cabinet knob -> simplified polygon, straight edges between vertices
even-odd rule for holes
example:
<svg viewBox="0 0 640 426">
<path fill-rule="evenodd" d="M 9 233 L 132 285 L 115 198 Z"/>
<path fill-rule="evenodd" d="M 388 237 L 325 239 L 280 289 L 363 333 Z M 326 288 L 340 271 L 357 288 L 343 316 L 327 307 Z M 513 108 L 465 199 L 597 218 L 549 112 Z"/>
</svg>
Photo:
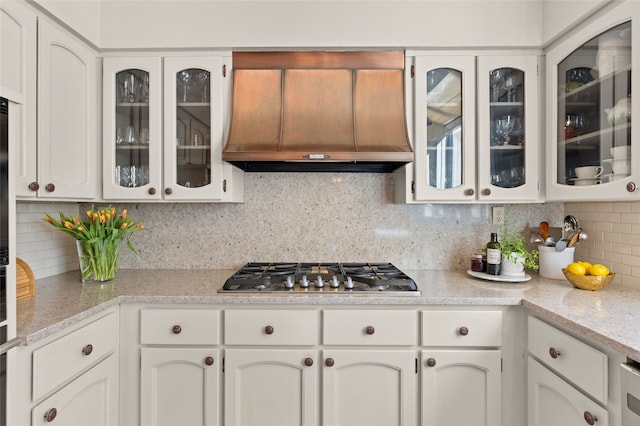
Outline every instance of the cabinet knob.
<svg viewBox="0 0 640 426">
<path fill-rule="evenodd" d="M 156 189 L 152 187 L 148 189 L 149 196 L 150 195 L 155 195 L 156 193 Z"/>
<path fill-rule="evenodd" d="M 38 191 L 40 187 L 38 183 L 39 182 L 33 182 L 29 184 L 28 188 L 32 191 Z"/>
<path fill-rule="evenodd" d="M 182 330 L 180 325 L 174 325 L 172 328 L 173 335 L 174 334 L 180 334 Z"/>
<path fill-rule="evenodd" d="M 590 425 L 594 425 L 598 420 L 598 418 L 587 411 L 585 411 L 584 414 L 584 419 L 586 423 Z"/>
<path fill-rule="evenodd" d="M 325 365 L 328 367 L 333 367 L 335 363 L 334 359 L 332 358 L 327 358 L 325 361 Z"/>
<path fill-rule="evenodd" d="M 628 184 L 627 182 L 626 188 L 628 192 L 635 192 L 637 189 L 637 185 L 633 182 L 629 182 Z"/>
<path fill-rule="evenodd" d="M 204 363 L 208 366 L 210 366 L 214 364 L 214 358 L 210 356 L 209 356 L 205 358 Z"/>
<path fill-rule="evenodd" d="M 274 328 L 271 326 L 269 325 L 264 328 L 264 330 L 265 334 L 270 335 L 274 333 Z"/>
<path fill-rule="evenodd" d="M 309 357 L 307 357 L 306 359 L 305 357 L 304 364 L 305 366 L 309 367 L 313 365 L 313 359 Z"/>
<path fill-rule="evenodd" d="M 554 347 L 550 347 L 549 350 L 549 356 L 550 354 L 551 358 L 556 359 L 561 355 L 560 351 L 559 351 L 555 348 Z"/>
<path fill-rule="evenodd" d="M 426 365 L 429 367 L 434 367 L 436 364 L 436 360 L 433 358 L 428 358 L 426 361 Z"/>
<path fill-rule="evenodd" d="M 375 332 L 375 328 L 372 326 L 367 326 L 365 329 L 365 333 L 368 335 L 373 335 Z"/>
<path fill-rule="evenodd" d="M 50 183 L 45 186 L 45 190 L 48 192 L 54 192 L 55 190 L 55 185 L 51 183 Z"/>
<path fill-rule="evenodd" d="M 491 189 L 487 188 L 486 188 L 482 191 L 483 195 L 487 196 L 491 194 Z"/>
<path fill-rule="evenodd" d="M 473 196 L 475 193 L 474 189 L 468 189 L 464 191 L 464 194 L 468 196 Z"/>
<path fill-rule="evenodd" d="M 167 186 L 164 191 L 166 195 L 171 195 L 172 193 L 172 188 L 168 187 Z"/>
<path fill-rule="evenodd" d="M 469 332 L 468 328 L 463 326 L 464 327 L 460 327 L 457 332 L 458 332 L 459 335 L 463 336 L 467 336 Z"/>
<path fill-rule="evenodd" d="M 87 345 L 83 347 L 82 351 L 83 355 L 88 356 L 93 352 L 93 348 L 92 344 L 87 344 Z"/>
<path fill-rule="evenodd" d="M 57 409 L 55 408 L 50 408 L 44 415 L 44 419 L 45 417 L 46 422 L 51 422 L 56 418 L 57 414 Z M 585 415 L 586 417 L 586 412 Z"/>
</svg>

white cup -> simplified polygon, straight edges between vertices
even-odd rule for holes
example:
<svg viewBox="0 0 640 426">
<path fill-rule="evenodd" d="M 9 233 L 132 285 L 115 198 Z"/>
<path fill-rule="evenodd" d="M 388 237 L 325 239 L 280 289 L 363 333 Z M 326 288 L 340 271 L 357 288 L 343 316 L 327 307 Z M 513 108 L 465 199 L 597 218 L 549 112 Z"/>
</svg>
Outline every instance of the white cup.
<svg viewBox="0 0 640 426">
<path fill-rule="evenodd" d="M 630 151 L 630 146 L 626 145 L 623 146 L 613 147 L 610 150 L 612 157 L 617 160 L 618 159 L 626 159 L 629 157 Z"/>
<path fill-rule="evenodd" d="M 624 159 L 620 160 L 615 158 L 612 162 L 612 170 L 614 174 L 629 174 L 630 170 L 630 160 L 628 159 Z"/>
<path fill-rule="evenodd" d="M 585 166 L 581 167 L 576 167 L 575 171 L 576 177 L 580 179 L 591 178 L 596 178 L 602 175 L 603 170 L 603 166 Z"/>
<path fill-rule="evenodd" d="M 575 247 L 569 247 L 562 251 L 557 251 L 555 247 L 545 246 L 538 246 L 539 256 L 539 273 L 542 277 L 554 279 L 565 279 L 562 269 L 574 261 Z"/>
</svg>

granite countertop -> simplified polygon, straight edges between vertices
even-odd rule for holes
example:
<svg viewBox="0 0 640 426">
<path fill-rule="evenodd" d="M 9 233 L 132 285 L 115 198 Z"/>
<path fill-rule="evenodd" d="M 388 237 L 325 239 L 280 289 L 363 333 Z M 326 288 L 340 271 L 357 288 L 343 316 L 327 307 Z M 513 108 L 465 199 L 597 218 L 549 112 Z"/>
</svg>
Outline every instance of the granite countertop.
<svg viewBox="0 0 640 426">
<path fill-rule="evenodd" d="M 404 271 L 416 281 L 422 293 L 420 296 L 354 295 L 254 294 L 221 294 L 217 292 L 234 270 L 173 270 L 120 270 L 116 279 L 105 284 L 81 284 L 78 271 L 38 280 L 36 284 L 36 296 L 17 301 L 17 333 L 25 345 L 32 344 L 79 321 L 111 307 L 124 303 L 209 304 L 221 305 L 264 304 L 309 305 L 522 305 L 530 312 L 605 345 L 633 359 L 640 360 L 640 334 L 635 330 L 640 321 L 640 290 L 626 288 L 613 284 L 600 291 L 593 292 L 577 289 L 564 280 L 549 280 L 532 273 L 532 280 L 522 283 L 504 283 L 480 280 L 458 271 Z"/>
</svg>

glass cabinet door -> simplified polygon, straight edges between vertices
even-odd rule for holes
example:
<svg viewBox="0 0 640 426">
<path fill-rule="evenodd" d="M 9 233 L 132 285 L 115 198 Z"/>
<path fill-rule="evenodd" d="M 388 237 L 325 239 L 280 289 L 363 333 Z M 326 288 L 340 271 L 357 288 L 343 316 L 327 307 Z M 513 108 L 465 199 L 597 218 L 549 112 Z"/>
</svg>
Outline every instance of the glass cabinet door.
<svg viewBox="0 0 640 426">
<path fill-rule="evenodd" d="M 202 57 L 170 57 L 165 60 L 165 199 L 218 199 L 222 197 L 221 144 L 221 110 L 220 78 L 222 63 L 220 58 Z"/>
<path fill-rule="evenodd" d="M 478 198 L 492 200 L 534 200 L 539 197 L 538 184 L 538 159 L 539 147 L 537 107 L 538 103 L 537 56 L 533 55 L 483 56 L 478 58 L 478 118 L 479 122 L 478 161 Z"/>
<path fill-rule="evenodd" d="M 416 120 L 415 131 L 415 169 L 416 177 L 415 190 L 416 200 L 452 200 L 466 199 L 473 200 L 475 192 L 474 167 L 475 144 L 474 135 L 474 57 L 436 57 L 416 56 L 415 89 Z"/>
<path fill-rule="evenodd" d="M 557 135 L 557 183 L 562 185 L 587 186 L 605 184 L 628 177 L 631 171 L 631 22 L 626 22 L 611 28 L 579 47 L 558 64 L 557 84 L 558 88 Z"/>
<path fill-rule="evenodd" d="M 161 172 L 160 153 L 161 155 L 160 118 L 159 113 L 161 106 L 159 77 L 160 73 L 160 61 L 156 58 L 104 58 L 104 136 L 103 147 L 104 165 L 103 193 L 104 199 L 153 199 L 160 198 L 159 188 Z"/>
</svg>

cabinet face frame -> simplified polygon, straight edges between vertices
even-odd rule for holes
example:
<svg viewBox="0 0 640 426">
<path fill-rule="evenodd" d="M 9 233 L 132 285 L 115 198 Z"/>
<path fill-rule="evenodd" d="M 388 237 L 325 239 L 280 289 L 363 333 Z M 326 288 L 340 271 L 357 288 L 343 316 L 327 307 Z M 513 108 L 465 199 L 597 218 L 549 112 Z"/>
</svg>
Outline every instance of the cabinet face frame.
<svg viewBox="0 0 640 426">
<path fill-rule="evenodd" d="M 545 166 L 547 176 L 546 183 L 546 201 L 617 201 L 636 200 L 640 199 L 640 189 L 631 192 L 627 191 L 627 184 L 633 183 L 640 188 L 640 157 L 637 153 L 640 149 L 640 126 L 635 119 L 631 129 L 631 165 L 630 176 L 606 184 L 577 186 L 558 184 L 558 155 L 557 151 L 558 139 L 557 133 L 558 101 L 558 64 L 566 58 L 576 49 L 595 37 L 624 22 L 631 21 L 632 58 L 631 63 L 632 70 L 640 70 L 640 14 L 640 9 L 635 1 L 627 1 L 612 9 L 573 33 L 547 52 L 546 63 L 546 92 L 549 97 L 547 101 L 546 127 L 547 131 L 546 159 Z M 640 110 L 640 102 L 637 96 L 631 98 L 633 115 L 637 115 Z M 631 93 L 640 93 L 640 80 L 636 76 L 631 83 Z"/>
</svg>

